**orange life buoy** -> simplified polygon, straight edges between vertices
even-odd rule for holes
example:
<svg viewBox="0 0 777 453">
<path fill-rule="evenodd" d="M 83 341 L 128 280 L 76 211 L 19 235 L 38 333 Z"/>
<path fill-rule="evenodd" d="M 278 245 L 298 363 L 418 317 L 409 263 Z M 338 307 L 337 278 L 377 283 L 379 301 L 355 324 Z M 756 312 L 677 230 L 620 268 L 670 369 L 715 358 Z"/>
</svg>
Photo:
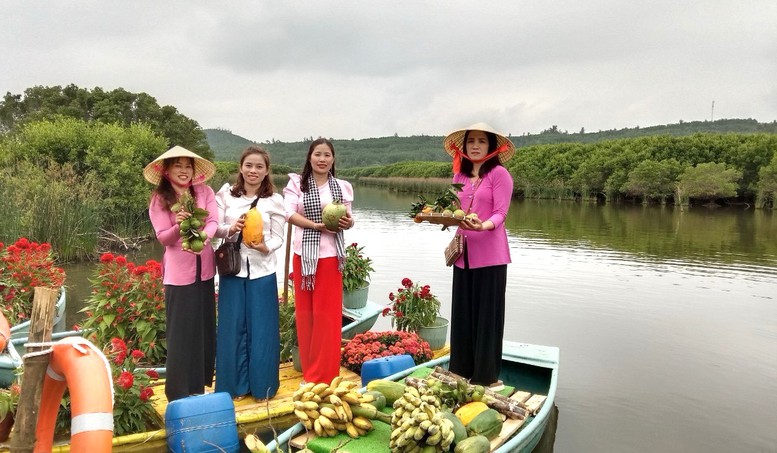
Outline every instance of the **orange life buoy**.
<svg viewBox="0 0 777 453">
<path fill-rule="evenodd" d="M 113 434 L 113 387 L 110 366 L 102 352 L 86 339 L 79 337 L 68 337 L 59 341 L 52 347 L 53 351 L 44 381 L 41 397 L 41 403 L 36 431 L 36 441 L 34 449 L 36 453 L 51 452 L 56 418 L 65 387 L 69 389 L 71 397 L 71 440 L 70 451 L 74 453 L 94 452 L 98 453 L 111 451 Z"/>
<path fill-rule="evenodd" d="M 10 326 L 5 316 L 0 311 L 0 351 L 4 351 L 7 345 L 10 340 L 11 333 L 10 332 Z"/>
</svg>

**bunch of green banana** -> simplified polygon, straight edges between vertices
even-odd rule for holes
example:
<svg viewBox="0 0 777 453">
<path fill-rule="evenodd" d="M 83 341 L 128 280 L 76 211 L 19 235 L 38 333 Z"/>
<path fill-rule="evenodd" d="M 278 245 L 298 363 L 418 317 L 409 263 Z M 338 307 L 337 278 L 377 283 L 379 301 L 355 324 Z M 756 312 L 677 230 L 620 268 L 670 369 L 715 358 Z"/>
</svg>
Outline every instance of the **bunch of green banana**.
<svg viewBox="0 0 777 453">
<path fill-rule="evenodd" d="M 374 400 L 374 395 L 360 394 L 357 390 L 359 385 L 354 382 L 343 380 L 341 376 L 336 376 L 331 383 L 307 383 L 293 394 L 294 413 L 308 430 L 313 430 L 318 436 L 327 437 L 335 436 L 340 432 L 346 432 L 350 437 L 355 438 L 364 435 L 373 428 L 371 419 L 380 419 L 380 416 L 388 417 L 388 415 L 381 413 L 373 406 L 368 403 Z"/>
<path fill-rule="evenodd" d="M 415 387 L 407 386 L 402 397 L 394 402 L 391 427 L 390 446 L 392 453 L 417 452 L 427 453 L 449 451 L 455 436 L 452 422 L 444 417 L 439 409 L 440 402 L 431 389 L 424 389 L 420 392 Z"/>
</svg>

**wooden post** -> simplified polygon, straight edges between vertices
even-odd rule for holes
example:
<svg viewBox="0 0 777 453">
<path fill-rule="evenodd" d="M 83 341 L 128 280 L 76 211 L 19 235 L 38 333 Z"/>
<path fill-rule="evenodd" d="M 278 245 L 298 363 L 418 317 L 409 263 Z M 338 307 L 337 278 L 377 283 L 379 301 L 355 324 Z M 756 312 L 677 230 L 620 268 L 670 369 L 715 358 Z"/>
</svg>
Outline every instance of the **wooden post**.
<svg viewBox="0 0 777 453">
<path fill-rule="evenodd" d="M 33 453 L 35 441 L 35 433 L 40 405 L 41 394 L 43 382 L 50 358 L 49 353 L 40 356 L 26 357 L 23 362 L 24 371 L 20 397 L 14 424 L 10 452 L 15 453 Z M 51 340 L 56 301 L 59 295 L 59 288 L 53 288 L 35 287 L 33 304 L 28 341 L 32 343 L 47 342 Z M 34 352 L 46 349 L 42 347 L 27 348 L 27 353 Z"/>
<path fill-rule="evenodd" d="M 287 233 L 285 253 L 284 273 L 283 286 L 283 295 L 284 303 L 288 302 L 288 293 L 289 273 L 291 249 L 292 233 L 293 225 L 289 222 L 288 224 Z"/>
</svg>

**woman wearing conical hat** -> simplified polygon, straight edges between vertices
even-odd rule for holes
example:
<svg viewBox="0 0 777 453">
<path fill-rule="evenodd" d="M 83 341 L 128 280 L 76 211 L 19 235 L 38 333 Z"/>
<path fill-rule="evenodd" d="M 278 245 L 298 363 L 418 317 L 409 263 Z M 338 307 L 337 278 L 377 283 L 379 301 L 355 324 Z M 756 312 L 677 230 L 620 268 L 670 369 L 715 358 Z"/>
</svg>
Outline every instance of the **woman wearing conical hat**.
<svg viewBox="0 0 777 453">
<path fill-rule="evenodd" d="M 210 238 L 214 237 L 218 227 L 217 208 L 214 191 L 203 183 L 215 174 L 215 167 L 211 162 L 180 146 L 175 146 L 158 157 L 144 168 L 144 179 L 156 185 L 149 207 L 149 214 L 157 239 L 165 248 L 162 264 L 165 299 L 167 352 L 165 393 L 169 401 L 204 392 L 206 386 L 210 386 L 213 380 L 215 359 L 215 258 Z M 207 234 L 206 240 L 193 242 L 189 247 L 184 247 L 180 231 L 180 223 L 192 215 L 176 206 L 186 193 L 194 198 L 196 207 L 209 211 L 201 230 Z"/>
<path fill-rule="evenodd" d="M 515 154 L 515 147 L 509 139 L 485 123 L 479 123 L 449 133 L 444 140 L 444 150 L 454 158 L 453 183 L 463 184 L 458 196 L 462 208 L 468 214 L 477 214 L 461 222 L 456 234 L 465 236 L 464 252 L 453 265 L 450 370 L 469 379 L 474 383 L 490 386 L 496 390 L 503 385 L 499 379 L 504 325 L 507 266 L 511 261 L 504 222 L 509 208 L 513 190 L 513 176 L 502 166 Z"/>
</svg>

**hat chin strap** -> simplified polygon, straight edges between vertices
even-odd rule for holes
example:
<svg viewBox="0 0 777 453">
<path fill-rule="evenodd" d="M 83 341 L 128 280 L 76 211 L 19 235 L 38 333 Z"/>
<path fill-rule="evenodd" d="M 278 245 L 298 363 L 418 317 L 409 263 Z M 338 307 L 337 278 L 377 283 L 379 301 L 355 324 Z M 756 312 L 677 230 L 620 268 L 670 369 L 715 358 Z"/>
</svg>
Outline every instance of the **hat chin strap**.
<svg viewBox="0 0 777 453">
<path fill-rule="evenodd" d="M 451 144 L 450 146 L 453 151 L 455 151 L 455 154 L 453 162 L 453 173 L 455 174 L 460 172 L 462 158 L 469 160 L 474 163 L 478 163 L 483 162 L 507 150 L 508 146 L 504 144 L 500 146 L 494 151 L 490 153 L 481 159 L 473 159 L 468 156 L 464 153 L 459 148 L 456 144 Z"/>
</svg>

